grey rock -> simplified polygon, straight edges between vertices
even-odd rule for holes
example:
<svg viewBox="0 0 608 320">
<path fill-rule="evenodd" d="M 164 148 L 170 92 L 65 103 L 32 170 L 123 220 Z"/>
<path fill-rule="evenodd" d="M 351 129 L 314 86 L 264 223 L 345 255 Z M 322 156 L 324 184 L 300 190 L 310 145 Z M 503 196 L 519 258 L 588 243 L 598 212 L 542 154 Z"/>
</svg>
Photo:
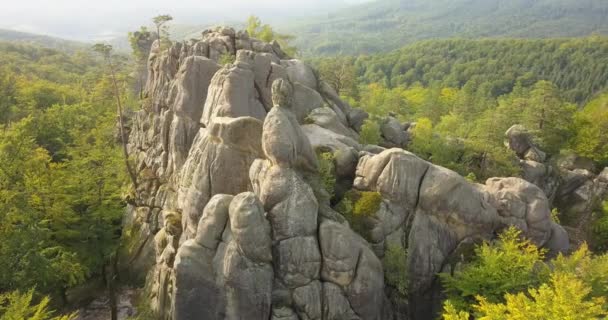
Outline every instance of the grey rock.
<svg viewBox="0 0 608 320">
<path fill-rule="evenodd" d="M 254 79 L 255 77 L 250 65 L 241 64 L 237 65 L 227 65 L 218 71 L 213 78 L 209 87 L 208 95 L 200 122 L 205 126 L 209 126 L 214 117 L 235 117 L 250 116 L 258 119 L 263 120 L 266 114 L 265 108 L 256 97 L 256 92 Z"/>
<path fill-rule="evenodd" d="M 317 79 L 312 69 L 303 62 L 299 60 L 291 59 L 293 60 L 281 60 L 281 65 L 285 67 L 290 81 L 294 83 L 298 82 L 306 87 L 316 89 L 317 87 Z"/>
</svg>

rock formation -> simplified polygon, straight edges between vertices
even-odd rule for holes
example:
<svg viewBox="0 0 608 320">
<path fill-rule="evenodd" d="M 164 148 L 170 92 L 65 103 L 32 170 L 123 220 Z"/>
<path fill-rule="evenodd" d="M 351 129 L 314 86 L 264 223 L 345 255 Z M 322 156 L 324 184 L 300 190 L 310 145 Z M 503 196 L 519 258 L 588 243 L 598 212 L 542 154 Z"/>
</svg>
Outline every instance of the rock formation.
<svg viewBox="0 0 608 320">
<path fill-rule="evenodd" d="M 506 133 L 507 145 L 518 155 L 523 178 L 542 189 L 553 207 L 557 208 L 562 218 L 562 222 L 567 225 L 571 234 L 576 235 L 584 232 L 592 221 L 591 215 L 597 205 L 608 193 L 608 167 L 599 172 L 591 160 L 572 154 L 548 156 L 534 144 L 532 135 L 521 125 L 514 125 Z M 584 235 L 582 237 L 578 236 L 573 240 L 578 243 L 591 240 Z"/>
<path fill-rule="evenodd" d="M 139 182 L 124 223 L 128 245 L 120 263 L 134 278 L 146 278 L 146 291 L 151 307 L 161 318 L 178 320 L 249 319 L 389 320 L 400 317 L 385 281 L 382 258 L 389 242 L 409 252 L 404 268 L 410 275 L 409 293 L 412 319 L 424 319 L 433 303 L 436 276 L 459 245 L 475 239 L 491 239 L 500 228 L 515 224 L 537 244 L 557 252 L 568 249 L 568 237 L 561 227 L 550 220 L 550 205 L 541 188 L 518 178 L 492 178 L 483 185 L 469 183 L 458 174 L 425 161 L 404 150 L 359 145 L 358 132 L 368 115 L 342 101 L 332 88 L 317 78 L 315 71 L 301 61 L 289 58 L 276 42 L 265 43 L 229 28 L 222 27 L 203 32 L 202 39 L 161 48 L 157 41 L 151 49 L 145 107 L 134 116 L 128 148 L 135 159 Z M 333 152 L 336 177 L 342 187 L 378 192 L 383 199 L 379 210 L 371 215 L 365 238 L 352 230 L 346 219 L 332 209 L 327 192 L 320 181 L 317 152 Z M 403 147 L 408 143 L 407 126 L 389 117 L 381 127 L 386 147 Z M 226 56 L 232 57 L 235 62 L 220 66 Z M 521 153 L 532 154 L 529 147 Z"/>
</svg>

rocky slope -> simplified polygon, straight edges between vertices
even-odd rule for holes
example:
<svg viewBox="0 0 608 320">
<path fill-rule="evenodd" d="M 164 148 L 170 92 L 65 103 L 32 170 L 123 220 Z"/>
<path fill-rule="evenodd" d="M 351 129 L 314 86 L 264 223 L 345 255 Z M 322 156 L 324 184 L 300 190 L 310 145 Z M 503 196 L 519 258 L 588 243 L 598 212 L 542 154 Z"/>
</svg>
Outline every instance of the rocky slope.
<svg viewBox="0 0 608 320">
<path fill-rule="evenodd" d="M 400 148 L 359 145 L 358 132 L 367 115 L 342 101 L 332 88 L 318 78 L 314 70 L 298 60 L 290 59 L 276 43 L 264 43 L 227 27 L 203 32 L 203 39 L 162 48 L 155 42 L 150 55 L 146 106 L 133 117 L 128 150 L 137 161 L 138 185 L 125 222 L 128 247 L 120 262 L 125 272 L 136 278 L 146 278 L 146 293 L 152 309 L 164 319 L 404 319 L 426 319 L 437 302 L 436 274 L 447 268 L 459 246 L 483 239 L 492 239 L 498 230 L 512 224 L 522 229 L 527 237 L 555 253 L 568 250 L 568 234 L 550 218 L 550 202 L 541 188 L 520 178 L 492 178 L 483 185 L 471 183 L 448 169 L 433 165 Z M 367 217 L 368 232 L 363 236 L 354 231 L 344 217 L 332 208 L 319 174 L 318 151 L 333 151 L 338 184 L 347 189 L 378 192 L 382 199 L 378 210 Z M 403 268 L 409 275 L 409 303 L 399 302 L 385 278 L 382 259 L 389 244 L 408 252 Z M 407 142 L 407 127 L 387 118 L 383 133 L 386 146 L 404 146 Z M 233 63 L 218 65 L 232 56 Z"/>
</svg>

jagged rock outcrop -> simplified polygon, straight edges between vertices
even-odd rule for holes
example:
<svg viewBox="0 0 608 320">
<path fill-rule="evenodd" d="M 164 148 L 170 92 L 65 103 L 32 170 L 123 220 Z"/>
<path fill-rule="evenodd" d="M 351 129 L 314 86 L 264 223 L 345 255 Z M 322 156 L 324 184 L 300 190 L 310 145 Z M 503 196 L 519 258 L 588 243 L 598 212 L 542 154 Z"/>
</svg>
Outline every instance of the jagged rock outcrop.
<svg viewBox="0 0 608 320">
<path fill-rule="evenodd" d="M 276 42 L 265 43 L 224 26 L 203 32 L 202 39 L 162 48 L 157 41 L 151 49 L 145 107 L 133 117 L 128 148 L 135 161 L 138 174 L 138 186 L 124 222 L 128 243 L 120 264 L 132 274 L 146 274 L 146 292 L 152 309 L 164 320 L 251 319 L 388 320 L 397 317 L 384 276 L 382 258 L 389 242 L 409 252 L 405 268 L 410 274 L 411 305 L 413 318 L 429 315 L 436 275 L 459 244 L 493 237 L 495 231 L 510 224 L 520 227 L 535 243 L 555 251 L 565 250 L 568 242 L 564 230 L 549 219 L 549 205 L 542 191 L 524 180 L 512 178 L 491 179 L 484 185 L 472 184 L 448 169 L 433 165 L 404 150 L 359 145 L 357 135 L 368 114 L 343 102 L 332 88 L 318 78 L 314 70 L 302 62 L 288 57 Z M 379 210 L 371 216 L 365 238 L 354 231 L 344 217 L 334 210 L 319 175 L 318 152 L 332 152 L 337 182 L 337 198 L 350 188 L 379 192 L 383 199 Z M 388 117 L 381 130 L 387 147 L 407 145 L 409 126 Z"/>
<path fill-rule="evenodd" d="M 361 190 L 379 192 L 383 199 L 381 207 L 369 220 L 370 235 L 369 239 L 378 254 L 382 254 L 386 241 L 408 249 L 407 269 L 410 280 L 409 287 L 414 319 L 422 319 L 429 314 L 433 301 L 433 287 L 436 274 L 441 272 L 447 259 L 460 243 L 472 238 L 491 239 L 495 231 L 514 224 L 539 246 L 544 246 L 549 243 L 558 251 L 568 250 L 567 236 L 551 221 L 548 200 L 539 188 L 519 178 L 491 178 L 483 185 L 470 183 L 453 171 L 429 163 L 402 149 L 389 149 L 376 155 L 364 154 L 359 161 L 354 187 Z M 565 247 L 558 246 L 565 243 Z"/>
<path fill-rule="evenodd" d="M 591 215 L 595 208 L 608 193 L 608 188 L 606 184 L 608 180 L 608 168 L 598 173 L 594 164 L 591 160 L 572 154 L 548 156 L 534 144 L 531 134 L 521 125 L 514 125 L 506 132 L 507 144 L 516 154 L 519 158 L 523 178 L 542 189 L 549 200 L 551 206 L 557 208 L 564 223 L 573 234 L 585 233 L 584 231 L 592 221 Z M 583 237 L 577 236 L 576 242 L 586 241 L 584 234 Z M 555 232 L 563 232 L 559 230 Z"/>
</svg>

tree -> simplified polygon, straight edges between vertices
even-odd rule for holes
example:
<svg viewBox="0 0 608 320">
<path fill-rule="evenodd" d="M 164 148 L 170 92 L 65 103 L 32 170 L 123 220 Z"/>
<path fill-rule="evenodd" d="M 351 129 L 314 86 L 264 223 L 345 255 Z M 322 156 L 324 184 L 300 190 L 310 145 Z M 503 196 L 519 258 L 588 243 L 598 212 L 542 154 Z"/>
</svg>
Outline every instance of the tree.
<svg viewBox="0 0 608 320">
<path fill-rule="evenodd" d="M 544 251 L 533 245 L 529 240 L 521 239 L 521 233 L 518 229 L 511 227 L 501 234 L 498 241 L 494 246 L 486 242 L 475 250 L 476 256 L 470 264 L 465 265 L 461 271 L 456 271 L 454 275 L 444 274 L 440 275 L 449 299 L 454 305 L 466 311 L 471 311 L 476 296 L 481 296 L 488 301 L 494 303 L 502 302 L 504 293 L 511 293 L 523 291 L 529 287 L 537 285 L 543 281 L 546 269 L 536 267 L 543 261 Z"/>
<path fill-rule="evenodd" d="M 608 93 L 604 93 L 590 102 L 581 110 L 576 113 L 574 118 L 575 128 L 575 135 L 572 140 L 571 144 L 573 149 L 580 155 L 593 159 L 603 165 L 608 165 Z"/>
<path fill-rule="evenodd" d="M 524 110 L 523 119 L 524 123 L 532 132 L 536 132 L 540 140 L 541 146 L 547 151 L 553 153 L 557 153 L 561 147 L 572 137 L 572 126 L 574 113 L 577 109 L 574 105 L 563 102 L 555 85 L 547 81 L 539 81 L 534 87 L 530 94 L 530 102 L 529 107 Z"/>
<path fill-rule="evenodd" d="M 354 66 L 354 62 L 352 59 L 344 57 L 336 57 L 329 59 L 325 59 L 319 64 L 318 68 L 321 78 L 328 83 L 331 87 L 335 89 L 338 94 L 343 94 L 355 98 L 357 97 L 357 86 L 356 71 Z"/>
<path fill-rule="evenodd" d="M 156 16 L 153 18 L 153 22 L 156 26 L 157 38 L 159 41 L 159 45 L 162 45 L 161 41 L 163 40 L 161 39 L 167 39 L 169 38 L 168 33 L 168 29 L 167 31 L 165 24 L 173 20 L 173 17 L 169 15 L 165 14 L 164 15 L 160 15 Z"/>
<path fill-rule="evenodd" d="M 294 38 L 293 36 L 276 32 L 270 25 L 266 24 L 262 24 L 261 20 L 257 17 L 252 15 L 248 18 L 247 23 L 246 30 L 250 36 L 266 42 L 270 42 L 274 40 L 278 42 L 282 49 L 285 53 L 291 56 L 295 56 L 297 53 L 297 48 L 289 44 Z"/>
<path fill-rule="evenodd" d="M 138 86 L 139 96 L 141 100 L 143 97 L 143 87 L 145 84 L 145 80 L 147 68 L 147 60 L 150 52 L 153 39 L 153 35 L 146 27 L 142 26 L 138 31 L 133 32 L 129 32 L 128 36 L 133 55 L 135 59 L 135 71 L 138 75 Z"/>
<path fill-rule="evenodd" d="M 135 188 L 138 186 L 137 179 L 134 169 L 132 168 L 129 160 L 129 156 L 127 148 L 127 140 L 125 130 L 124 128 L 123 111 L 120 95 L 120 90 L 119 90 L 113 65 L 111 55 L 112 49 L 112 45 L 98 43 L 93 46 L 93 50 L 101 54 L 107 64 L 113 86 L 117 107 L 117 116 L 119 120 L 119 129 L 122 142 L 123 154 L 127 171 Z"/>
</svg>

